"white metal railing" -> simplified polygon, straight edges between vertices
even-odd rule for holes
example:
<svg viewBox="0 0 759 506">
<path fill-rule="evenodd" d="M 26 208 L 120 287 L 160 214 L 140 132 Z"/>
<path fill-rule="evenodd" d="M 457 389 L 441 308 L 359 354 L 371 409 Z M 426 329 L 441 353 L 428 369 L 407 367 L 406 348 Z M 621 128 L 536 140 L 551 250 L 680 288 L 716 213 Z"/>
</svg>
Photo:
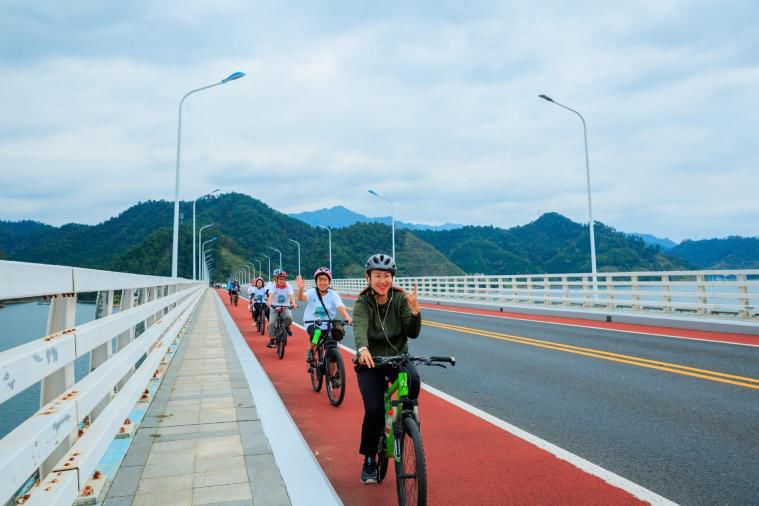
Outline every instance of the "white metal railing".
<svg viewBox="0 0 759 506">
<path fill-rule="evenodd" d="M 728 315 L 744 319 L 759 319 L 759 270 L 715 270 L 707 271 L 632 272 L 628 273 L 598 273 L 598 292 L 593 291 L 592 275 L 587 274 L 498 275 L 395 278 L 395 284 L 409 290 L 417 283 L 419 297 L 441 301 L 473 302 L 496 305 L 527 304 L 547 306 L 577 307 L 591 309 L 652 311 L 668 313 L 694 313 L 700 315 Z M 333 280 L 332 287 L 342 293 L 356 294 L 366 287 L 366 281 L 361 278 Z"/>
<path fill-rule="evenodd" d="M 27 504 L 71 504 L 95 472 L 97 464 L 152 378 L 169 346 L 196 306 L 203 292 L 201 283 L 181 279 L 127 274 L 67 267 L 0 261 L 0 302 L 42 296 L 51 299 L 46 336 L 0 353 L 0 404 L 35 384 L 41 383 L 40 410 L 18 426 L 0 441 L 0 504 L 6 504 L 31 477 L 38 476 L 42 484 L 31 489 Z M 77 327 L 75 323 L 77 294 L 97 291 L 100 318 Z M 74 376 L 74 361 L 85 354 L 90 356 L 89 373 L 76 383 Z M 119 312 L 111 315 L 114 298 L 119 293 L 121 300 Z"/>
</svg>

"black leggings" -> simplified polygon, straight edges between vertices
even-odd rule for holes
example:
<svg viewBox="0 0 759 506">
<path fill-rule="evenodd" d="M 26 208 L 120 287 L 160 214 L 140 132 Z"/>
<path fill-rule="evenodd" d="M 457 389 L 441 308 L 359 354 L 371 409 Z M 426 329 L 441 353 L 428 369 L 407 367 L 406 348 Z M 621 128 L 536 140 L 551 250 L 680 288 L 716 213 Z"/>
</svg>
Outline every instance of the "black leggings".
<svg viewBox="0 0 759 506">
<path fill-rule="evenodd" d="M 357 374 L 359 387 L 364 405 L 364 415 L 359 453 L 365 456 L 376 457 L 380 438 L 384 425 L 384 393 L 390 383 L 396 379 L 398 370 L 390 366 L 386 365 L 381 367 L 369 368 L 362 366 L 357 366 Z M 418 399 L 421 383 L 419 374 L 413 364 L 408 364 L 409 380 L 409 399 Z"/>
<path fill-rule="evenodd" d="M 253 306 L 253 321 L 257 321 L 259 313 L 262 309 L 264 310 L 266 319 L 268 320 L 269 318 L 269 309 L 264 302 L 259 303 L 254 301 Z"/>
</svg>

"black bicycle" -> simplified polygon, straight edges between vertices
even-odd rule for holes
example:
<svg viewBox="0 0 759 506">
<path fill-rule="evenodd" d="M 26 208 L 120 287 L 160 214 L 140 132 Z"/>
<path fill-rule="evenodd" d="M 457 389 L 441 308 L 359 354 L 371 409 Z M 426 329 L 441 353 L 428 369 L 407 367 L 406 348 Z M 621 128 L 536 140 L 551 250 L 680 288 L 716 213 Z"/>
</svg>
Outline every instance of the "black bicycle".
<svg viewBox="0 0 759 506">
<path fill-rule="evenodd" d="M 376 366 L 391 365 L 399 370 L 396 380 L 387 389 L 384 396 L 385 418 L 385 427 L 380 439 L 378 451 L 378 482 L 382 481 L 386 474 L 389 460 L 395 460 L 396 486 L 399 505 L 425 505 L 427 500 L 426 464 L 421 436 L 418 409 L 418 399 L 409 399 L 409 375 L 407 369 L 408 363 L 416 363 L 429 366 L 447 367 L 442 363 L 449 363 L 455 367 L 455 357 L 417 357 L 403 354 L 396 356 L 377 356 L 372 358 Z M 397 392 L 397 398 L 392 398 Z"/>
<path fill-rule="evenodd" d="M 276 317 L 277 319 L 275 331 L 275 340 L 277 356 L 281 359 L 283 359 L 285 352 L 285 348 L 287 344 L 287 333 L 286 322 L 284 312 L 285 309 L 292 309 L 292 306 L 288 305 L 272 305 L 271 308 L 277 313 Z"/>
<path fill-rule="evenodd" d="M 331 404 L 336 407 L 342 403 L 345 397 L 346 383 L 345 367 L 337 342 L 333 336 L 333 327 L 335 323 L 349 324 L 347 320 L 319 319 L 303 321 L 305 325 L 314 324 L 314 333 L 311 342 L 315 347 L 313 354 L 309 362 L 308 367 L 312 387 L 315 392 L 319 392 L 326 376 L 326 393 Z M 327 329 L 320 328 L 323 324 L 327 324 Z"/>
<path fill-rule="evenodd" d="M 257 302 L 255 301 L 251 303 L 251 311 L 255 317 L 256 304 L 258 307 L 258 316 L 259 317 L 255 318 L 257 331 L 262 335 L 264 335 L 266 330 L 266 304 L 263 302 Z"/>
</svg>

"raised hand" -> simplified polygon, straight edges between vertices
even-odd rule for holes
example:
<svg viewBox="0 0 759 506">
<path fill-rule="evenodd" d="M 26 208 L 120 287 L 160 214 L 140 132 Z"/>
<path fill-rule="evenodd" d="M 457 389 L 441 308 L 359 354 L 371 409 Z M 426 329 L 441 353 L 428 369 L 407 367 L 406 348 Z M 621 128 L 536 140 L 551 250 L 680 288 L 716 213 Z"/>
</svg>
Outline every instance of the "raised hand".
<svg viewBox="0 0 759 506">
<path fill-rule="evenodd" d="M 301 291 L 304 290 L 305 286 L 305 283 L 302 277 L 303 276 L 298 275 L 297 277 L 296 275 L 296 284 Z"/>
<path fill-rule="evenodd" d="M 411 293 L 407 292 L 406 291 L 405 296 L 412 313 L 416 315 L 420 312 L 421 309 L 418 301 L 417 290 L 417 283 L 415 283 L 413 289 Z"/>
</svg>

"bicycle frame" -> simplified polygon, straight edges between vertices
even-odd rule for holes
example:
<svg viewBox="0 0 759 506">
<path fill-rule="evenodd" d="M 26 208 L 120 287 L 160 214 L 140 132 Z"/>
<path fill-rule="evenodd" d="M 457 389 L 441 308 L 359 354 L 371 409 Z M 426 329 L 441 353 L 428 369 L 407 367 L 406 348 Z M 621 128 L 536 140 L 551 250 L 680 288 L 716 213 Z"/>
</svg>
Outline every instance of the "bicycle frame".
<svg viewBox="0 0 759 506">
<path fill-rule="evenodd" d="M 400 459 L 399 450 L 396 446 L 395 439 L 396 425 L 401 418 L 401 411 L 411 412 L 415 419 L 418 413 L 416 403 L 412 411 L 405 408 L 406 403 L 413 402 L 408 399 L 409 391 L 409 376 L 407 371 L 400 370 L 396 379 L 386 391 L 384 396 L 385 418 L 385 428 L 384 426 L 386 448 L 385 449 L 388 459 L 392 458 L 398 462 Z M 397 391 L 397 399 L 393 400 L 393 396 Z"/>
</svg>

